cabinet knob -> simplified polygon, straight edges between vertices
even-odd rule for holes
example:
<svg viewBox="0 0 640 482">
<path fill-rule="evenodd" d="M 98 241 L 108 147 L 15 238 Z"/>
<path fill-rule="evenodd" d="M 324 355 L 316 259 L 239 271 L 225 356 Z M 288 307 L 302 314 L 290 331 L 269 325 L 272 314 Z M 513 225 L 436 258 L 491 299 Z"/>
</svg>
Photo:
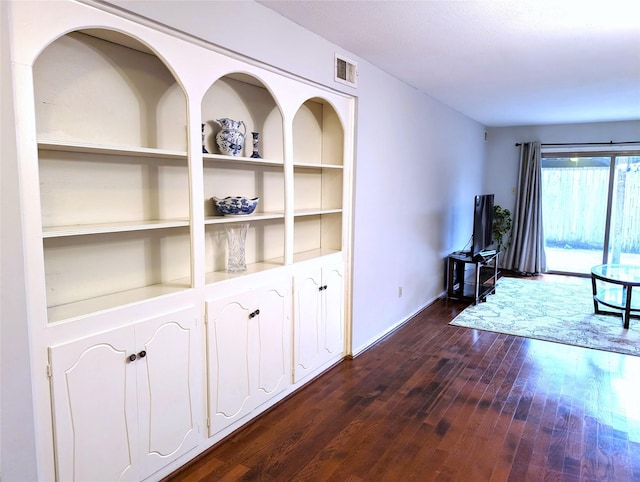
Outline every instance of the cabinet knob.
<svg viewBox="0 0 640 482">
<path fill-rule="evenodd" d="M 260 314 L 260 310 L 258 309 L 253 312 L 249 314 L 249 317 L 250 319 L 255 317 L 256 316 Z"/>
<path fill-rule="evenodd" d="M 128 358 L 129 361 L 132 362 L 136 360 L 137 359 L 137 355 L 135 354 L 131 354 Z"/>
<path fill-rule="evenodd" d="M 146 351 L 142 350 L 142 351 L 138 353 L 138 355 L 140 358 L 144 358 L 146 355 Z"/>
</svg>

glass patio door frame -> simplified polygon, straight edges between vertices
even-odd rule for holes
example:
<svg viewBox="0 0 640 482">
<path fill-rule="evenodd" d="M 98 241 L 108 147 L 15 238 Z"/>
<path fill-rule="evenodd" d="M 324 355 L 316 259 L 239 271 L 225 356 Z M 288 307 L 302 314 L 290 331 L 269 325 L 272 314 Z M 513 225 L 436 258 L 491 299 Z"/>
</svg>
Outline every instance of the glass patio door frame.
<svg viewBox="0 0 640 482">
<path fill-rule="evenodd" d="M 582 158 L 609 158 L 609 163 L 608 186 L 606 200 L 606 216 L 604 224 L 604 234 L 601 263 L 604 264 L 608 263 L 610 247 L 612 215 L 614 195 L 614 191 L 616 184 L 616 177 L 617 159 L 623 157 L 635 157 L 640 156 L 640 147 L 636 149 L 634 145 L 634 148 L 616 149 L 589 149 L 589 148 L 577 150 L 561 149 L 557 147 L 548 149 L 542 148 L 541 153 L 543 167 L 544 165 L 544 159 L 555 158 L 579 159 Z M 550 269 L 546 269 L 546 273 L 569 274 L 581 276 L 589 276 L 588 273 L 559 270 Z M 544 201 L 544 187 L 542 193 Z"/>
</svg>

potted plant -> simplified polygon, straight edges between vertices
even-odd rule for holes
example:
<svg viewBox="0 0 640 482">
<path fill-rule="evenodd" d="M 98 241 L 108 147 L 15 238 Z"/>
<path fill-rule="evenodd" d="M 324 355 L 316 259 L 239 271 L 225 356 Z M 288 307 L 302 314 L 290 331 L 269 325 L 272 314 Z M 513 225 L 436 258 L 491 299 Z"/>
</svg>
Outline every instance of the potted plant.
<svg viewBox="0 0 640 482">
<path fill-rule="evenodd" d="M 511 231 L 512 223 L 511 214 L 509 210 L 501 207 L 500 205 L 494 205 L 493 228 L 493 238 L 497 245 L 497 251 L 501 252 L 509 246 L 511 242 Z M 505 242 L 505 238 L 508 234 L 508 236 Z"/>
</svg>

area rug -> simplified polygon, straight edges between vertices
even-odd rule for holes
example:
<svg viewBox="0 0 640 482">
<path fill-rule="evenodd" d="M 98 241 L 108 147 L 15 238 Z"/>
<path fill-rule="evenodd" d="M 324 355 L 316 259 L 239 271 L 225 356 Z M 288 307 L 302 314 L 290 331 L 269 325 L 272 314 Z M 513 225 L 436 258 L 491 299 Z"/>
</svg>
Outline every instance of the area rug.
<svg viewBox="0 0 640 482">
<path fill-rule="evenodd" d="M 590 279 L 576 278 L 566 282 L 544 281 L 503 277 L 498 281 L 495 294 L 487 296 L 487 301 L 467 307 L 449 324 L 451 325 L 488 331 L 632 355 L 640 356 L 640 320 L 631 318 L 629 330 L 623 329 L 621 316 L 594 315 L 591 283 Z"/>
</svg>

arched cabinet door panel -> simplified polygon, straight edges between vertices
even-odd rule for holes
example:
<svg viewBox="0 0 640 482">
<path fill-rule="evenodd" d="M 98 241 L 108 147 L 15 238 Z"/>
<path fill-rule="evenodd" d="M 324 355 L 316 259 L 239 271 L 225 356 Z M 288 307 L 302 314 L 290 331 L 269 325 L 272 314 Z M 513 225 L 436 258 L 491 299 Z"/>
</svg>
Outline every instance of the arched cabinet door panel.
<svg viewBox="0 0 640 482">
<path fill-rule="evenodd" d="M 321 270 L 317 269 L 296 277 L 294 283 L 294 308 L 295 338 L 294 353 L 295 357 L 294 366 L 294 381 L 297 382 L 309 373 L 317 366 L 321 347 L 321 294 L 320 289 L 322 285 Z"/>
<path fill-rule="evenodd" d="M 256 402 L 260 404 L 267 401 L 288 386 L 291 382 L 291 326 L 289 313 L 291 304 L 290 295 L 290 283 L 281 283 L 280 285 L 267 288 L 260 293 L 258 308 L 260 312 L 257 316 L 258 356 L 259 371 L 257 381 Z"/>
<path fill-rule="evenodd" d="M 323 337 L 324 343 L 322 348 L 325 357 L 330 358 L 336 355 L 342 355 L 344 351 L 344 283 L 342 270 L 336 267 L 331 267 L 323 270 L 323 286 L 327 286 L 323 291 L 324 298 L 322 308 L 323 312 L 322 315 L 324 332 Z"/>
<path fill-rule="evenodd" d="M 221 298 L 207 303 L 208 345 L 208 358 L 210 434 L 216 432 L 249 413 L 251 409 L 250 403 L 252 382 L 251 368 L 256 351 L 249 334 L 250 324 L 250 311 L 249 296 L 243 295 L 238 297 Z"/>
<path fill-rule="evenodd" d="M 196 404 L 201 392 L 196 360 L 201 359 L 197 356 L 196 349 L 200 336 L 197 331 L 197 316 L 195 310 L 186 310 L 149 320 L 136 326 L 137 374 L 139 418 L 139 450 L 143 473 L 151 474 L 179 456 L 198 445 L 200 437 L 198 429 L 199 411 Z"/>
<path fill-rule="evenodd" d="M 128 359 L 135 351 L 133 327 L 122 329 L 56 346 L 50 348 L 57 471 L 58 480 L 80 481 L 85 480 L 138 480 L 136 425 L 137 416 L 136 401 L 136 366 Z"/>
</svg>

